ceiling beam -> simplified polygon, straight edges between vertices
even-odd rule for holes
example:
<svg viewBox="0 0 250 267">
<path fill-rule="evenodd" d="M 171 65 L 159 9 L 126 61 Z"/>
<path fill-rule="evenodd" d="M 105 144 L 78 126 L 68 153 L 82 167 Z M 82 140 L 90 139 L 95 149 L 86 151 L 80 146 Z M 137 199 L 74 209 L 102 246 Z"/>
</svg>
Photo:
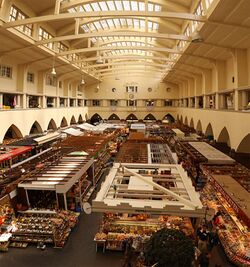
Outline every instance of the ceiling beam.
<svg viewBox="0 0 250 267">
<path fill-rule="evenodd" d="M 79 18 L 100 17 L 109 17 L 111 18 L 128 17 L 134 16 L 139 17 L 155 17 L 173 19 L 177 19 L 195 21 L 206 22 L 206 16 L 199 16 L 194 14 L 186 13 L 173 12 L 169 12 L 161 11 L 163 12 L 145 11 L 104 11 L 98 12 L 94 11 L 92 12 L 85 12 L 65 13 L 48 15 L 35 17 L 8 22 L 3 24 L 2 27 L 7 28 L 11 28 L 23 25 L 30 24 L 63 20 Z"/>
<path fill-rule="evenodd" d="M 178 33 L 181 32 L 181 26 L 178 24 L 172 21 L 163 19 L 161 18 L 150 18 L 150 21 L 154 22 L 159 23 L 159 25 L 164 27 L 164 28 L 168 29 L 172 32 Z M 100 21 L 109 19 L 108 17 L 104 17 L 100 18 L 96 17 L 97 18 L 93 18 L 81 19 L 79 22 L 79 26 L 81 26 L 85 24 L 92 23 Z M 57 33 L 59 35 L 65 35 L 69 33 L 69 32 L 73 32 L 75 29 L 75 23 L 73 23 L 69 25 L 58 30 Z M 132 16 L 130 17 L 124 17 L 125 20 L 126 19 L 130 18 L 131 19 L 139 19 L 136 17 L 132 17 Z M 119 19 L 122 19 L 123 17 L 119 17 Z M 121 28 L 119 29 L 125 29 L 123 28 L 125 27 Z"/>
<path fill-rule="evenodd" d="M 135 70 L 133 71 L 119 71 L 112 73 L 108 73 L 102 74 L 100 75 L 100 79 L 104 77 L 111 76 L 123 75 L 124 76 L 128 75 L 131 76 L 136 76 L 136 78 L 139 74 L 142 75 L 145 79 L 145 72 L 147 76 L 150 75 L 154 75 L 152 76 L 160 78 L 162 77 L 162 73 L 158 71 L 143 71 Z"/>
<path fill-rule="evenodd" d="M 120 31 L 110 31 L 104 30 L 102 31 L 95 32 L 89 33 L 75 34 L 63 36 L 56 37 L 40 41 L 37 41 L 36 44 L 37 45 L 56 42 L 72 40 L 88 38 L 92 38 L 97 37 L 95 38 L 102 37 L 145 37 L 163 39 L 171 39 L 176 40 L 191 41 L 191 38 L 181 34 L 166 34 L 150 32 L 140 32 Z"/>
<path fill-rule="evenodd" d="M 75 49 L 62 52 L 56 54 L 57 57 L 62 56 L 73 54 L 82 53 L 92 52 L 99 51 L 103 51 L 122 50 L 133 50 L 152 51 L 158 51 L 162 52 L 178 54 L 182 54 L 182 52 L 176 49 L 165 48 L 161 47 L 151 47 L 133 46 L 104 46 L 100 47 L 92 47 L 79 49 Z"/>
<path fill-rule="evenodd" d="M 130 55 L 117 55 L 115 56 L 102 56 L 102 59 L 125 59 L 129 60 L 138 59 L 144 59 L 156 60 L 170 62 L 175 62 L 175 60 L 170 59 L 166 57 L 165 58 L 163 57 L 148 56 Z M 80 60 L 71 61 L 72 64 L 82 62 L 96 61 L 98 58 L 96 55 L 95 57 L 85 58 L 84 58 Z"/>
<path fill-rule="evenodd" d="M 122 70 L 123 71 L 150 71 L 163 72 L 167 69 L 163 68 L 156 67 L 136 66 L 138 67 L 134 66 L 136 67 L 123 68 L 125 67 L 111 68 L 101 69 L 96 71 L 96 72 L 94 73 L 99 74 L 107 72 L 113 72 Z"/>
<path fill-rule="evenodd" d="M 145 62 L 137 61 L 127 61 L 123 62 L 112 62 L 101 64 L 90 65 L 80 68 L 83 69 L 98 68 L 112 66 L 124 66 L 133 65 L 137 66 L 139 65 L 150 66 L 154 66 L 164 68 L 169 68 L 169 66 L 162 64 L 153 63 L 144 61 Z"/>
<path fill-rule="evenodd" d="M 175 2 L 176 1 L 167 0 L 169 1 L 163 0 L 150 0 L 150 3 L 161 5 L 162 7 L 166 7 L 168 9 L 174 9 L 178 11 L 179 12 L 187 12 L 189 11 L 188 7 L 187 7 Z M 68 9 L 76 7 L 80 5 L 81 6 L 90 3 L 94 2 L 90 0 L 68 0 L 68 2 L 66 2 L 62 3 L 60 9 L 61 11 L 65 11 Z M 104 0 L 95 0 L 95 2 L 99 2 Z"/>
</svg>

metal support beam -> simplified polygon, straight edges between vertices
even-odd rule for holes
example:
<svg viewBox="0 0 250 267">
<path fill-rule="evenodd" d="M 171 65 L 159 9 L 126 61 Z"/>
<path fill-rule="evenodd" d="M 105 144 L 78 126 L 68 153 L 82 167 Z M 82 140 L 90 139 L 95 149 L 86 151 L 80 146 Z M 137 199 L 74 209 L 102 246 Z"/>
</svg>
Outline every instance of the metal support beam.
<svg viewBox="0 0 250 267">
<path fill-rule="evenodd" d="M 71 20 L 76 18 L 103 17 L 110 17 L 114 18 L 127 17 L 135 16 L 136 17 L 155 17 L 160 18 L 177 19 L 195 21 L 206 22 L 206 16 L 199 16 L 194 14 L 188 13 L 170 12 L 160 11 L 162 12 L 148 11 L 101 11 L 103 12 L 95 11 L 91 12 L 83 12 L 65 13 L 41 16 L 24 19 L 8 22 L 3 25 L 4 28 L 11 28 L 23 25 L 39 23 L 45 22 L 49 22 L 63 20 Z"/>
<path fill-rule="evenodd" d="M 114 31 L 101 30 L 99 31 L 89 33 L 75 34 L 56 37 L 36 42 L 36 46 L 37 45 L 56 42 L 80 39 L 92 38 L 105 37 L 145 37 L 161 39 L 169 39 L 176 40 L 191 41 L 191 38 L 181 34 L 166 34 L 150 32 L 141 32 L 123 31 Z"/>
<path fill-rule="evenodd" d="M 182 54 L 182 52 L 176 49 L 165 48 L 159 47 L 152 47 L 134 46 L 103 46 L 101 47 L 94 47 L 78 49 L 74 49 L 66 51 L 56 54 L 57 58 L 59 56 L 63 56 L 72 54 L 81 53 L 85 53 L 99 51 L 103 51 L 122 50 L 133 50 L 152 51 L 158 51 L 162 52 L 178 54 Z"/>
</svg>

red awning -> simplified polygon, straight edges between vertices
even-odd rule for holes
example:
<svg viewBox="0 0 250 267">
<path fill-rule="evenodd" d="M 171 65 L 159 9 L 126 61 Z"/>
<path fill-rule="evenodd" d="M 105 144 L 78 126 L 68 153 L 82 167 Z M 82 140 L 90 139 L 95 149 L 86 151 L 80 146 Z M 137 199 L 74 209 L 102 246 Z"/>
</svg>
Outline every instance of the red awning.
<svg viewBox="0 0 250 267">
<path fill-rule="evenodd" d="M 25 153 L 33 149 L 32 148 L 31 146 L 25 146 L 21 147 L 15 148 L 8 152 L 4 154 L 0 155 L 0 162 L 2 162 L 2 161 L 10 159 L 17 156 Z"/>
</svg>

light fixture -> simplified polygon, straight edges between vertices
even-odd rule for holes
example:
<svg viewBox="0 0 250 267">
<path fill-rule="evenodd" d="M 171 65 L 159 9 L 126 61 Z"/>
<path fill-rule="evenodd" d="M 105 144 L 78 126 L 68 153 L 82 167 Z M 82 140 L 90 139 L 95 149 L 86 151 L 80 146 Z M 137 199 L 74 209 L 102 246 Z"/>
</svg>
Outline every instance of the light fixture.
<svg viewBox="0 0 250 267">
<path fill-rule="evenodd" d="M 83 85 L 85 85 L 85 81 L 83 77 L 82 78 L 80 84 Z"/>
<path fill-rule="evenodd" d="M 51 75 L 56 75 L 55 64 L 55 57 L 53 57 L 53 63 L 51 73 Z"/>
<path fill-rule="evenodd" d="M 53 66 L 51 73 L 51 75 L 56 75 L 56 72 L 54 67 Z"/>
<path fill-rule="evenodd" d="M 204 41 L 199 32 L 196 31 L 196 33 L 195 31 L 191 38 L 191 40 L 193 43 L 197 43 L 202 42 Z"/>
<path fill-rule="evenodd" d="M 104 63 L 103 59 L 101 55 L 99 55 L 96 61 L 97 64 L 103 64 Z"/>
</svg>

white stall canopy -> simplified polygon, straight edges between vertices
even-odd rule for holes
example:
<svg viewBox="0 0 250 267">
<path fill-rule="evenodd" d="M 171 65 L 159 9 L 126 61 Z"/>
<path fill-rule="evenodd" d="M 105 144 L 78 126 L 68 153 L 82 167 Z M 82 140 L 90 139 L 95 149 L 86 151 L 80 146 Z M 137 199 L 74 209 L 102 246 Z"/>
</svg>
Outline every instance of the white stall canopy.
<svg viewBox="0 0 250 267">
<path fill-rule="evenodd" d="M 96 197 L 92 203 L 94 211 L 103 212 L 136 213 L 149 213 L 155 215 L 172 215 L 194 217 L 204 217 L 206 209 L 202 204 L 199 198 L 199 194 L 195 190 L 190 179 L 180 165 L 162 164 L 134 164 L 116 163 L 111 170 Z M 209 211 L 208 213 L 213 213 L 213 211 Z"/>
<path fill-rule="evenodd" d="M 207 159 L 207 163 L 210 164 L 234 164 L 235 162 L 235 160 L 228 156 L 223 153 L 212 146 L 205 142 L 189 142 L 190 145 Z"/>
<path fill-rule="evenodd" d="M 80 130 L 72 128 L 69 128 L 62 131 L 62 132 L 66 133 L 66 134 L 74 136 L 78 136 L 83 135 L 83 131 L 82 133 Z"/>
<path fill-rule="evenodd" d="M 60 138 L 60 133 L 56 132 L 52 133 L 48 133 L 48 134 L 34 139 L 35 143 L 36 141 L 38 145 L 40 145 L 50 141 L 55 140 L 59 138 Z"/>
<path fill-rule="evenodd" d="M 178 138 L 184 138 L 185 134 L 185 133 L 181 131 L 181 130 L 177 128 L 173 128 L 172 130 Z"/>
</svg>

